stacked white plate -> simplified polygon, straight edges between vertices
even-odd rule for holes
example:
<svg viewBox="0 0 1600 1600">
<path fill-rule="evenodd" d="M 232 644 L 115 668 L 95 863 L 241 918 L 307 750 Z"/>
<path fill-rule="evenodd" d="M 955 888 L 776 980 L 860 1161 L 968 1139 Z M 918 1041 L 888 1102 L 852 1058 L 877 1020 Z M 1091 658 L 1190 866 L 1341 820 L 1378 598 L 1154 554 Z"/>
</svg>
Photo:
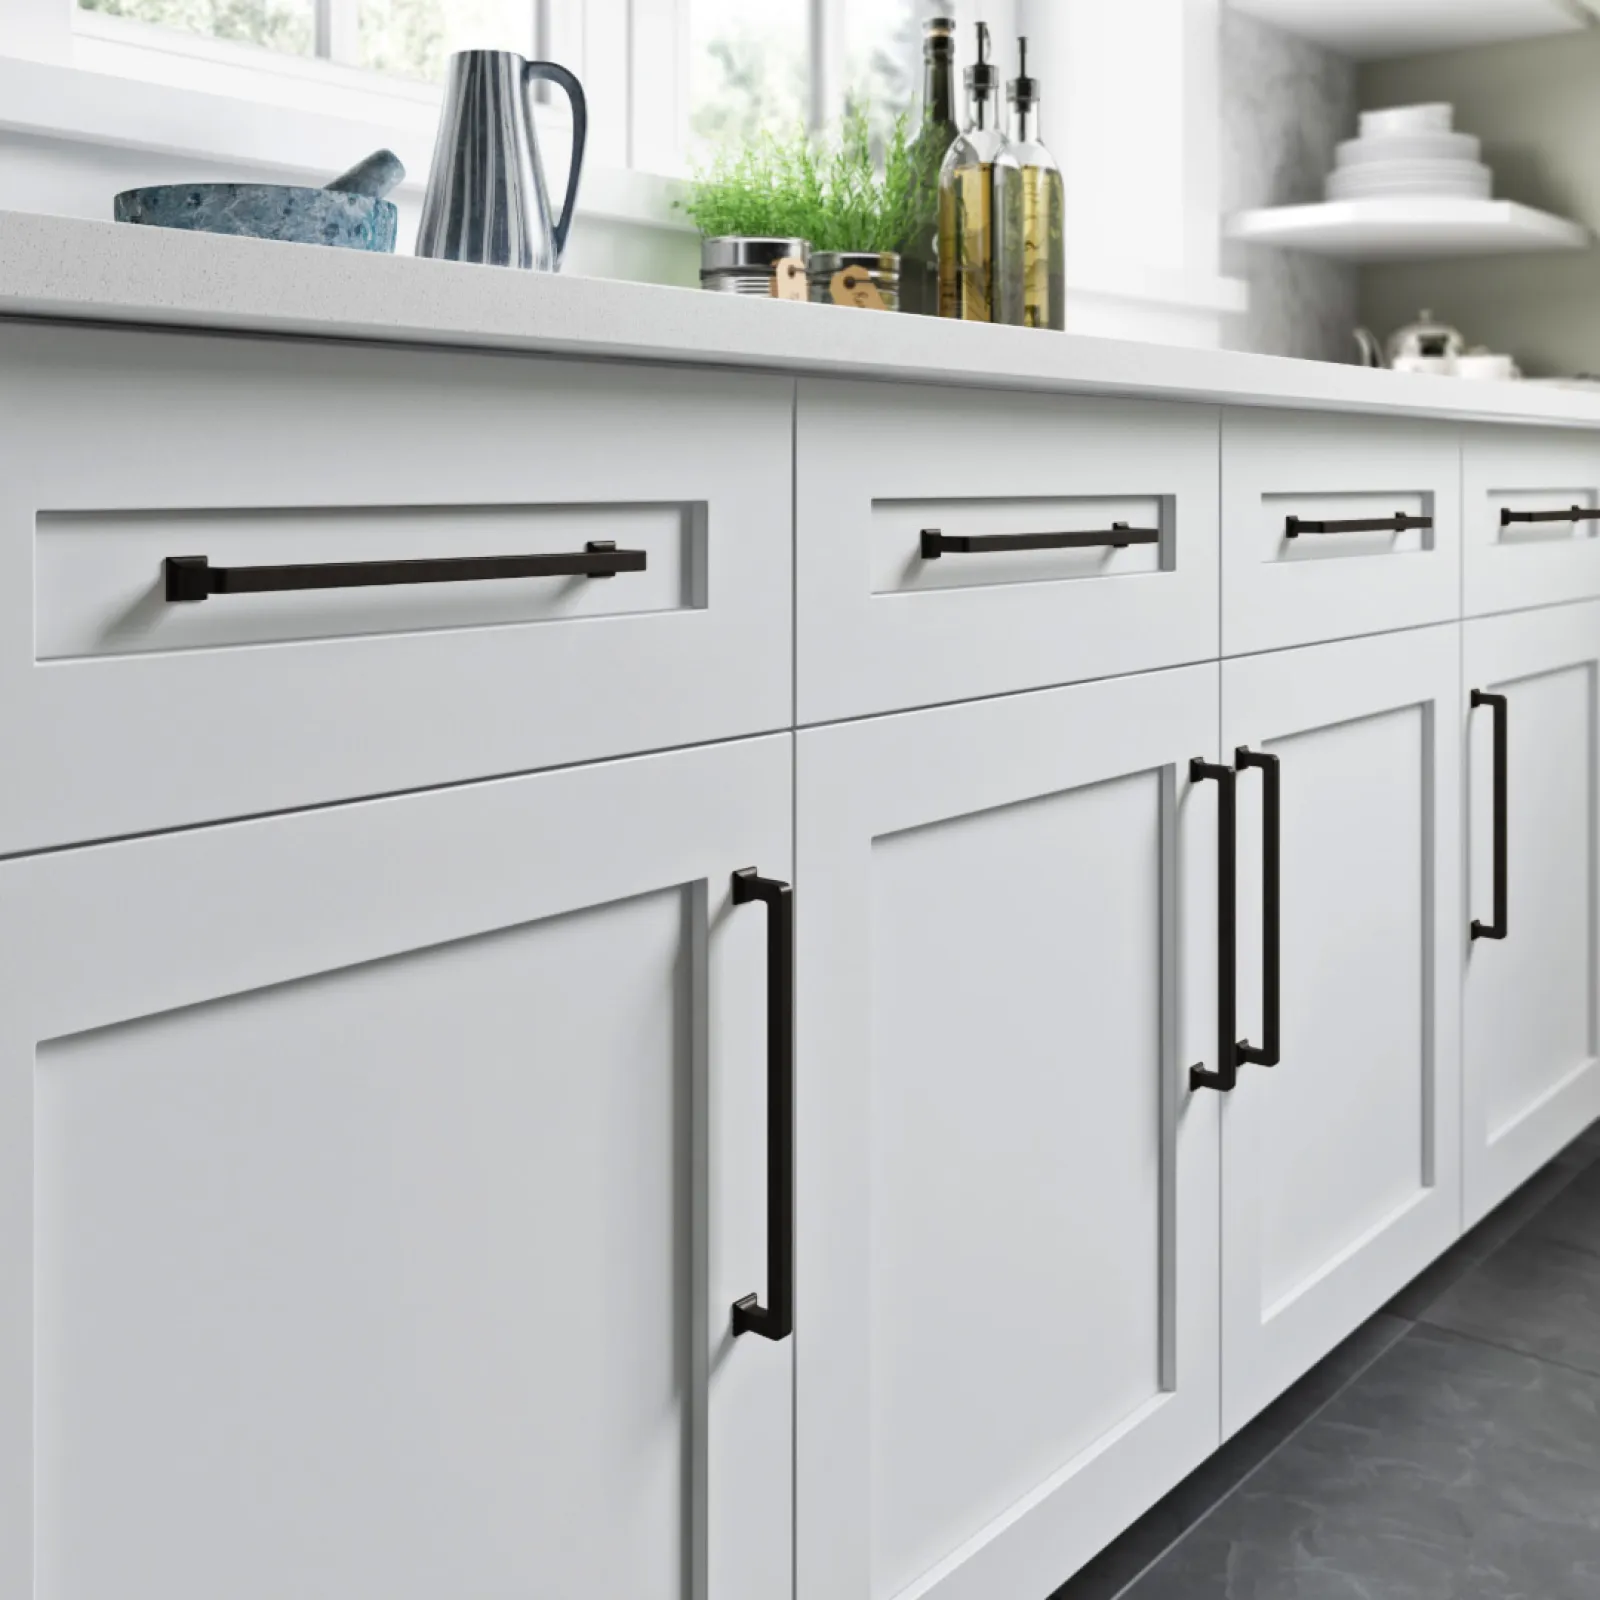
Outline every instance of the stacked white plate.
<svg viewBox="0 0 1600 1600">
<path fill-rule="evenodd" d="M 1481 148 L 1478 138 L 1452 131 L 1453 109 L 1449 104 L 1430 104 L 1362 113 L 1359 137 L 1338 145 L 1336 170 L 1327 177 L 1326 196 L 1329 201 L 1415 196 L 1490 198 L 1493 174 L 1479 159 Z"/>
</svg>

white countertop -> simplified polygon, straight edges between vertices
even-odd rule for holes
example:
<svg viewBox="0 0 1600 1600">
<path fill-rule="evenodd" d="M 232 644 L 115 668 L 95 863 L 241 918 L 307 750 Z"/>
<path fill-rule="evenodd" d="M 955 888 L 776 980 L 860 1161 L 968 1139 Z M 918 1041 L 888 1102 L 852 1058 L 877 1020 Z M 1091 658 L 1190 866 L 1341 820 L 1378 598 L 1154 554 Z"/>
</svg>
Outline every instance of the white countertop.
<svg viewBox="0 0 1600 1600">
<path fill-rule="evenodd" d="M 566 277 L 193 234 L 31 214 L 0 212 L 0 316 L 63 319 L 683 363 L 925 382 L 1519 422 L 1600 428 L 1600 394 L 1525 385 L 1400 375 L 1343 365 L 782 303 L 620 281 Z"/>
</svg>

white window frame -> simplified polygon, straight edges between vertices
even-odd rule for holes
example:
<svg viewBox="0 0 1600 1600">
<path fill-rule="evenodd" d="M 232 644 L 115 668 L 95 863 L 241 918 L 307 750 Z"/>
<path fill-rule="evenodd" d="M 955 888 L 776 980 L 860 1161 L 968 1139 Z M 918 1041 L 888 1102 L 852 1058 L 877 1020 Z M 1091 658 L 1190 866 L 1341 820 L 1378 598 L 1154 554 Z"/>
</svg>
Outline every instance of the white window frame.
<svg viewBox="0 0 1600 1600">
<path fill-rule="evenodd" d="M 0 0 L 0 55 L 22 55 L 126 78 L 377 122 L 437 107 L 438 86 L 372 71 L 359 65 L 358 0 L 314 0 L 314 55 L 293 55 L 82 9 L 75 0 Z M 684 171 L 689 114 L 691 0 L 527 0 L 530 16 L 527 53 L 561 61 L 579 75 L 590 98 L 590 163 L 596 166 L 675 176 Z M 808 122 L 818 129 L 835 119 L 843 108 L 845 16 L 849 0 L 765 0 L 770 4 L 802 4 L 807 11 Z M 949 8 L 966 26 L 982 12 L 1002 37 L 1008 28 L 1014 0 L 956 0 Z M 564 109 L 561 95 L 546 96 L 558 117 Z"/>
</svg>

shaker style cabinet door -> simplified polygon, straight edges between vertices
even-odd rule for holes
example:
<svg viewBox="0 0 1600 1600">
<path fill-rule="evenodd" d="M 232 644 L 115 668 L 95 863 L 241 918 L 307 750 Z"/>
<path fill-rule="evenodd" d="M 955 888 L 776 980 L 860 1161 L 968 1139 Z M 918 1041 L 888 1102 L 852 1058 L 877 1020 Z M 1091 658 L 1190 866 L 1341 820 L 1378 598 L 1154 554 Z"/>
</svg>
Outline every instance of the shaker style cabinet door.
<svg viewBox="0 0 1600 1600">
<path fill-rule="evenodd" d="M 1190 780 L 1190 759 L 1215 757 L 1217 668 L 1204 666 L 804 732 L 797 738 L 798 1018 L 797 1592 L 801 1600 L 1041 1600 L 1217 1444 L 1217 1093 L 1189 1088 L 1189 1066 L 1214 1060 L 1217 785 Z"/>
<path fill-rule="evenodd" d="M 1466 964 L 1464 1126 L 1466 1222 L 1478 1220 L 1600 1114 L 1600 949 L 1597 945 L 1596 883 L 1600 868 L 1596 789 L 1600 789 L 1600 728 L 1596 678 L 1600 673 L 1600 603 L 1584 603 L 1473 621 L 1465 624 L 1464 673 L 1467 762 L 1468 883 L 1460 937 Z"/>
<path fill-rule="evenodd" d="M 0 865 L 0 1485 L 0 1593 L 75 1600 L 162 1595 L 166 1600 L 625 1596 L 661 1600 L 787 1600 L 791 1593 L 791 1342 L 730 1333 L 730 1306 L 751 1293 L 767 1298 L 767 913 L 729 895 L 737 868 L 789 880 L 790 739 L 785 736 L 20 859 Z"/>
<path fill-rule="evenodd" d="M 1238 767 L 1239 1038 L 1246 1042 L 1238 1084 L 1222 1108 L 1223 1428 L 1232 1433 L 1378 1308 L 1457 1236 L 1460 1223 L 1459 1137 L 1460 772 L 1458 626 L 1450 625 L 1224 663 L 1222 751 Z"/>
<path fill-rule="evenodd" d="M 8 768 L 0 794 L 0 855 L 776 731 L 792 723 L 792 382 L 775 376 L 561 361 L 525 356 L 5 322 L 0 328 L 0 743 Z"/>
<path fill-rule="evenodd" d="M 798 720 L 810 724 L 1214 659 L 1218 652 L 1217 410 L 1207 406 L 807 379 L 798 383 L 795 465 Z"/>
</svg>

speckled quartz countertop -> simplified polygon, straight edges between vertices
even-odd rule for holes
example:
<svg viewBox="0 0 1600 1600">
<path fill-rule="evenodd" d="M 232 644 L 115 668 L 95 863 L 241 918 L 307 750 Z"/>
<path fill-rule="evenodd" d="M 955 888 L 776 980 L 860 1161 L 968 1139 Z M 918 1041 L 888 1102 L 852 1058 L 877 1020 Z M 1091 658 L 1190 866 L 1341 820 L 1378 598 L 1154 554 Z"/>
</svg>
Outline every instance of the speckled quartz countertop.
<svg viewBox="0 0 1600 1600">
<path fill-rule="evenodd" d="M 1399 375 L 1342 365 L 781 303 L 620 281 L 568 277 L 158 230 L 33 214 L 0 212 L 0 316 L 90 321 L 777 370 L 799 373 L 1073 393 L 1132 394 L 1161 398 L 1600 428 L 1600 395 L 1534 386 Z"/>
</svg>

